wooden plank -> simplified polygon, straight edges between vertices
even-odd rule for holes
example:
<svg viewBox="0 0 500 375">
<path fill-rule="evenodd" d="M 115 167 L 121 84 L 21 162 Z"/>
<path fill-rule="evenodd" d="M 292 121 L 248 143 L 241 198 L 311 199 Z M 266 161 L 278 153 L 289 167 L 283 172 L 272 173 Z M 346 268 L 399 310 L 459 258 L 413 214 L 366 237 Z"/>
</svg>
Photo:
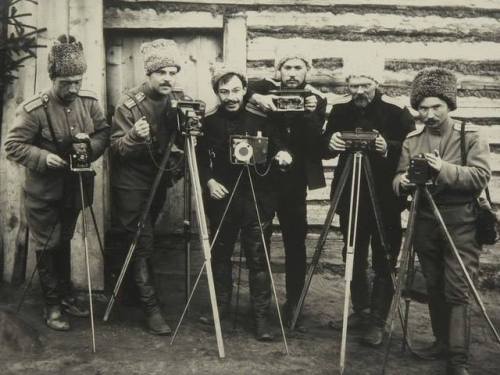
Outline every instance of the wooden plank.
<svg viewBox="0 0 500 375">
<path fill-rule="evenodd" d="M 36 59 L 27 59 L 17 73 L 19 78 L 5 88 L 1 127 L 0 152 L 0 204 L 1 208 L 0 213 L 0 246 L 3 250 L 3 280 L 12 283 L 16 266 L 16 239 L 19 233 L 20 223 L 24 214 L 22 191 L 22 185 L 24 181 L 24 168 L 6 159 L 6 154 L 3 149 L 6 136 L 8 131 L 13 124 L 17 107 L 20 103 L 34 94 L 37 78 L 36 69 L 37 63 Z M 19 14 L 31 13 L 31 16 L 23 17 L 23 22 L 36 27 L 38 6 L 29 2 L 22 2 L 16 5 Z M 33 269 L 33 254 L 28 254 L 32 256 L 27 261 L 27 272 Z M 9 28 L 9 34 L 13 31 Z"/>
<path fill-rule="evenodd" d="M 70 0 L 69 7 L 69 32 L 82 42 L 88 65 L 83 81 L 82 86 L 97 93 L 101 106 L 106 107 L 105 96 L 106 92 L 105 79 L 105 64 L 103 22 L 103 0 L 88 0 L 84 2 L 76 0 Z M 96 173 L 94 191 L 93 209 L 96 217 L 97 228 L 93 225 L 90 212 L 86 211 L 87 231 L 89 250 L 89 263 L 92 280 L 92 287 L 97 290 L 104 290 L 104 265 L 97 237 L 97 230 L 103 237 L 104 231 L 104 220 L 105 212 L 110 206 L 106 203 L 110 200 L 104 198 L 109 196 L 105 190 L 107 185 L 108 173 L 103 170 L 104 165 L 102 157 L 91 165 Z M 85 251 L 82 237 L 81 214 L 72 241 L 72 278 L 76 288 L 87 289 L 87 281 Z"/>
<path fill-rule="evenodd" d="M 149 8 L 138 9 L 111 7 L 106 7 L 104 17 L 104 28 L 109 29 L 142 29 L 146 28 L 151 29 L 180 29 L 184 28 L 195 29 L 221 29 L 223 26 L 223 16 L 209 11 L 158 11 L 157 9 Z"/>
<path fill-rule="evenodd" d="M 417 60 L 425 56 L 432 56 L 433 59 L 442 61 L 455 60 L 481 61 L 488 60 L 500 60 L 500 43 L 490 42 L 463 43 L 458 39 L 454 42 L 398 42 L 390 43 L 373 41 L 369 42 L 326 40 L 303 38 L 298 34 L 295 38 L 282 39 L 269 36 L 263 36 L 254 38 L 248 37 L 248 60 L 274 59 L 276 45 L 282 45 L 292 48 L 311 51 L 311 58 L 326 58 L 350 56 L 356 55 L 368 57 L 367 51 L 377 51 L 380 57 L 386 60 L 391 59 L 399 59 L 403 56 L 410 60 Z"/>
<path fill-rule="evenodd" d="M 233 0 L 219 0 L 215 1 L 207 0 L 158 0 L 159 3 L 187 3 L 206 4 L 210 5 L 214 4 L 243 5 L 311 5 L 328 7 L 342 5 L 353 5 L 366 6 L 370 5 L 383 6 L 414 7 L 448 7 L 469 8 L 492 9 L 500 9 L 500 4 L 494 0 L 477 0 L 465 3 L 459 0 L 448 0 L 445 2 L 438 0 L 420 0 L 418 4 L 411 0 L 241 0 L 237 1 Z M 120 0 L 126 3 L 145 3 L 150 2 L 150 0 Z"/>
<path fill-rule="evenodd" d="M 247 52 L 247 42 L 246 38 L 247 32 L 246 17 L 240 16 L 227 16 L 224 20 L 224 35 L 223 50 L 224 62 L 229 65 L 244 71 L 246 70 Z"/>
</svg>

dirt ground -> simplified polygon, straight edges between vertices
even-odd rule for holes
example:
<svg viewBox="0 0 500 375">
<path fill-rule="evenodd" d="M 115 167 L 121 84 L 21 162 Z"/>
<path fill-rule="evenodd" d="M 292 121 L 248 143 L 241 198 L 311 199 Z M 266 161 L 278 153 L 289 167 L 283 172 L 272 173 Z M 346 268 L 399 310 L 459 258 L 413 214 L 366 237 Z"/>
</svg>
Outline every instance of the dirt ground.
<svg viewBox="0 0 500 375">
<path fill-rule="evenodd" d="M 42 340 L 42 350 L 38 353 L 26 353 L 10 350 L 5 342 L 0 347 L 0 374 L 84 374 L 88 375 L 143 374 L 337 374 L 341 332 L 328 328 L 328 321 L 341 319 L 344 292 L 343 267 L 335 249 L 325 254 L 321 269 L 314 277 L 304 311 L 306 333 L 286 332 L 290 355 L 284 355 L 284 345 L 279 334 L 279 326 L 275 309 L 272 316 L 277 339 L 271 343 L 260 343 L 253 338 L 248 311 L 248 276 L 246 270 L 242 269 L 238 320 L 235 329 L 233 320 L 222 325 L 226 355 L 225 359 L 218 359 L 214 329 L 198 322 L 199 314 L 209 309 L 206 278 L 202 278 L 188 315 L 181 327 L 176 341 L 170 346 L 170 337 L 156 337 L 145 332 L 139 308 L 116 304 L 108 323 L 102 321 L 107 299 L 102 292 L 95 297 L 96 337 L 97 354 L 90 353 L 90 328 L 88 319 L 72 318 L 72 331 L 68 333 L 55 332 L 44 326 L 41 317 L 42 303 L 38 285 L 31 289 L 20 316 L 39 332 Z M 184 273 L 181 266 L 182 250 L 175 246 L 167 246 L 169 251 L 161 250 L 155 255 L 156 278 L 167 321 L 174 328 L 184 307 Z M 472 374 L 500 374 L 500 346 L 495 343 L 478 308 L 473 307 L 471 361 Z M 431 375 L 444 373 L 444 361 L 422 361 L 401 350 L 401 325 L 396 321 L 386 374 L 422 374 Z M 360 332 L 349 331 L 348 338 L 346 374 L 381 374 L 384 350 L 367 348 L 358 344 Z M 500 327 L 500 288 L 497 284 L 497 267 L 487 263 L 480 280 L 480 291 L 487 309 L 496 327 Z M 411 304 L 410 323 L 412 340 L 415 347 L 421 347 L 431 342 L 430 325 L 426 305 L 415 302 Z M 279 239 L 273 239 L 273 252 L 278 254 L 273 261 L 273 269 L 279 300 L 283 303 L 284 291 L 284 275 Z M 13 310 L 21 294 L 21 288 L 14 288 L 4 284 L 0 288 L 0 308 Z M 201 252 L 193 251 L 193 275 L 201 263 Z M 315 241 L 311 240 L 309 247 L 314 248 Z M 234 276 L 239 272 L 235 265 Z M 331 248 L 338 248 L 338 243 Z"/>
</svg>

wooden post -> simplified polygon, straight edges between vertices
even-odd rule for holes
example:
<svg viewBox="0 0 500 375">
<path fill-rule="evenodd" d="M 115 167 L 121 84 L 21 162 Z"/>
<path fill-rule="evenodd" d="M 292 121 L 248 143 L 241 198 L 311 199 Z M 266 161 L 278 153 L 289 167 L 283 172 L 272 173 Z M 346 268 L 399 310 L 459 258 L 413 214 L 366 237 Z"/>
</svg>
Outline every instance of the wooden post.
<svg viewBox="0 0 500 375">
<path fill-rule="evenodd" d="M 14 271 L 16 256 L 16 238 L 18 234 L 23 214 L 22 203 L 22 192 L 21 185 L 24 180 L 24 169 L 18 165 L 6 159 L 3 144 L 7 133 L 13 122 L 17 106 L 23 101 L 35 93 L 36 71 L 36 59 L 27 59 L 18 73 L 19 78 L 5 88 L 3 114 L 1 125 L 0 156 L 0 237 L 3 252 L 3 280 L 11 283 Z M 32 15 L 22 19 L 26 24 L 37 25 L 37 6 L 29 2 L 22 2 L 17 5 L 19 14 L 29 13 Z"/>
<path fill-rule="evenodd" d="M 234 15 L 227 15 L 224 20 L 223 49 L 224 62 L 234 67 L 238 67 L 244 72 L 246 72 L 247 56 L 247 34 L 246 15 L 236 14 Z"/>
</svg>

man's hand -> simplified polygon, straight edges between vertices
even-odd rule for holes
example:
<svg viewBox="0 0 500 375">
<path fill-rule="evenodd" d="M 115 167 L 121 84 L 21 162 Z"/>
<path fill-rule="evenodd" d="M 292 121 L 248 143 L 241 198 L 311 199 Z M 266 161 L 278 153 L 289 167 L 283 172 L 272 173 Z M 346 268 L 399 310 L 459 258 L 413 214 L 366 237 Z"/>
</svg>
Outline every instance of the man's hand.
<svg viewBox="0 0 500 375">
<path fill-rule="evenodd" d="M 313 112 L 316 110 L 318 102 L 317 99 L 315 95 L 311 95 L 305 98 L 305 110 L 309 112 Z"/>
<path fill-rule="evenodd" d="M 217 200 L 223 199 L 229 192 L 225 187 L 214 179 L 210 179 L 207 183 L 208 189 L 209 187 L 210 197 Z"/>
<path fill-rule="evenodd" d="M 150 138 L 150 126 L 144 116 L 143 116 L 135 123 L 133 128 L 136 136 L 143 140 Z"/>
<path fill-rule="evenodd" d="M 273 101 L 273 99 L 277 99 L 279 97 L 275 95 L 263 95 L 255 93 L 256 94 L 253 94 L 250 101 L 254 104 L 256 105 L 262 110 L 266 112 L 276 111 L 277 109 Z"/>
<path fill-rule="evenodd" d="M 280 151 L 276 154 L 275 159 L 277 161 L 280 168 L 285 168 L 291 165 L 293 160 L 292 156 L 291 155 L 288 151 Z"/>
<path fill-rule="evenodd" d="M 376 151 L 381 154 L 384 155 L 386 154 L 387 150 L 387 143 L 383 137 L 379 134 L 376 139 L 375 142 Z"/>
<path fill-rule="evenodd" d="M 428 153 L 424 154 L 425 158 L 428 162 L 431 168 L 438 172 L 441 170 L 442 164 L 442 160 L 440 156 L 439 152 L 436 148 L 432 153 Z"/>
<path fill-rule="evenodd" d="M 408 190 L 409 188 L 410 182 L 408 177 L 408 173 L 406 172 L 401 176 L 400 181 L 400 186 L 401 190 Z"/>
<path fill-rule="evenodd" d="M 333 151 L 345 151 L 346 149 L 346 145 L 344 140 L 343 140 L 340 132 L 335 132 L 332 136 L 329 143 L 329 149 Z"/>
<path fill-rule="evenodd" d="M 68 163 L 56 154 L 49 153 L 46 158 L 46 164 L 48 168 L 53 169 L 61 169 L 67 167 Z"/>
</svg>

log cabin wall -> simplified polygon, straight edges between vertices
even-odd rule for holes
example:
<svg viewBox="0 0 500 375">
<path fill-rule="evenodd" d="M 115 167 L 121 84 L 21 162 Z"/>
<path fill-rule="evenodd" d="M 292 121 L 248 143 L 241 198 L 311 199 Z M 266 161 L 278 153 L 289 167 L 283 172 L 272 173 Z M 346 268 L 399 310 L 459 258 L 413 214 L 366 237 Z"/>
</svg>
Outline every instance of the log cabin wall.
<svg viewBox="0 0 500 375">
<path fill-rule="evenodd" d="M 500 0 L 457 1 L 412 0 L 242 0 L 238 1 L 104 0 L 42 0 L 36 5 L 28 2 L 24 5 L 38 27 L 47 27 L 47 32 L 39 37 L 40 43 L 48 45 L 58 34 L 68 29 L 83 41 L 90 63 L 84 86 L 98 92 L 111 114 L 121 92 L 130 87 L 139 79 L 136 47 L 144 40 L 159 37 L 176 39 L 186 53 L 189 75 L 185 75 L 182 82 L 190 94 L 213 104 L 215 99 L 210 91 L 205 62 L 225 60 L 246 69 L 250 79 L 272 77 L 276 47 L 285 44 L 308 50 L 315 65 L 309 80 L 328 97 L 329 107 L 345 93 L 343 68 L 346 62 L 360 57 L 368 64 L 382 64 L 384 71 L 383 91 L 402 107 L 409 104 L 409 85 L 418 70 L 428 66 L 441 66 L 455 70 L 459 80 L 459 108 L 453 116 L 481 125 L 490 142 L 494 175 L 490 185 L 494 202 L 500 205 Z M 6 160 L 3 151 L 0 155 L 0 224 L 5 266 L 4 279 L 11 282 L 16 258 L 16 238 L 20 238 L 21 206 L 22 199 L 19 187 L 23 174 L 21 169 Z M 41 49 L 36 60 L 28 61 L 18 80 L 6 94 L 2 126 L 2 144 L 17 105 L 49 83 L 46 73 L 47 50 Z M 110 228 L 110 198 L 107 185 L 108 168 L 106 159 L 98 166 L 98 195 L 96 200 L 98 221 Z M 160 226 L 164 232 L 180 232 L 182 205 L 179 183 L 171 192 Z M 329 187 L 309 193 L 309 224 L 320 227 L 327 209 Z M 97 252 L 92 257 L 96 288 L 102 287 L 102 260 Z M 330 182 L 334 172 L 335 161 L 325 161 L 325 172 Z M 72 263 L 82 270 L 81 250 Z M 84 275 L 76 274 L 77 285 L 84 285 Z"/>
</svg>

